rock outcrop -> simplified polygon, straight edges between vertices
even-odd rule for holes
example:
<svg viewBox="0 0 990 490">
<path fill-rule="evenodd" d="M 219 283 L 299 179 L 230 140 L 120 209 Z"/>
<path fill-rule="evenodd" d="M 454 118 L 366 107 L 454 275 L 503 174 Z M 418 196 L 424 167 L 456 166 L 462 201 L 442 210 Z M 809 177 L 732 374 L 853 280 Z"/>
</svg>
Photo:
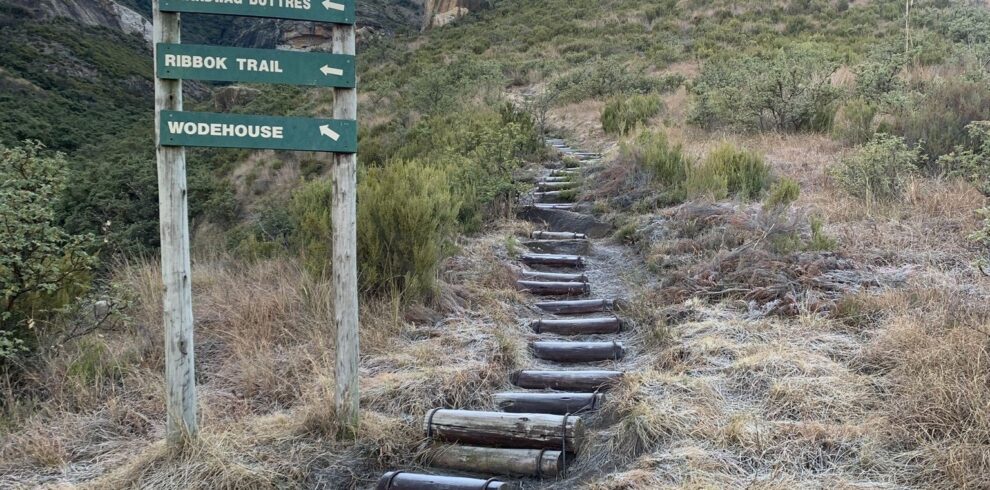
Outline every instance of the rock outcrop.
<svg viewBox="0 0 990 490">
<path fill-rule="evenodd" d="M 423 29 L 427 29 L 444 26 L 466 15 L 471 12 L 488 7 L 490 4 L 490 0 L 426 0 Z"/>
<path fill-rule="evenodd" d="M 106 27 L 141 36 L 151 43 L 152 36 L 152 24 L 139 13 L 112 0 L 7 0 L 7 2 L 28 12 L 35 18 L 44 19 L 51 19 L 59 17 L 69 18 L 85 25 Z"/>
</svg>

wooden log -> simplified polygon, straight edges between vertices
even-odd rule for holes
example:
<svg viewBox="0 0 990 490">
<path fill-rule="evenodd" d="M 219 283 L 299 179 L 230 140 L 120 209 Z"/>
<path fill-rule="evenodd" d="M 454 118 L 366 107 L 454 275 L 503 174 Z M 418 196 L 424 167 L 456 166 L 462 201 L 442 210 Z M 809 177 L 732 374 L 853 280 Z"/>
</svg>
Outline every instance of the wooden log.
<svg viewBox="0 0 990 490">
<path fill-rule="evenodd" d="M 576 176 L 580 174 L 579 171 L 563 169 L 555 169 L 550 172 L 550 176 Z"/>
<path fill-rule="evenodd" d="M 562 452 L 558 450 L 497 448 L 451 445 L 430 448 L 425 457 L 425 462 L 431 466 L 480 474 L 517 475 L 541 478 L 545 477 L 554 478 L 563 471 L 565 462 Z"/>
<path fill-rule="evenodd" d="M 566 319 L 542 319 L 536 320 L 530 323 L 531 328 L 537 333 L 551 333 L 559 335 L 581 335 L 604 334 L 619 333 L 622 329 L 622 320 L 614 316 L 612 317 L 584 318 Z"/>
<path fill-rule="evenodd" d="M 539 295 L 580 296 L 578 295 L 590 294 L 590 284 L 582 282 L 544 282 L 538 281 L 518 280 L 517 285 L 518 289 L 532 294 Z"/>
<path fill-rule="evenodd" d="M 557 341 L 538 341 L 531 344 L 534 356 L 540 359 L 556 362 L 566 362 L 575 363 L 609 361 L 619 360 L 625 355 L 624 347 L 619 342 L 579 342 Z"/>
<path fill-rule="evenodd" d="M 569 176 L 545 176 L 541 182 L 537 184 L 546 183 L 573 183 L 573 178 Z"/>
<path fill-rule="evenodd" d="M 519 488 L 515 485 L 496 480 L 483 480 L 471 478 L 410 473 L 403 471 L 393 471 L 384 474 L 379 480 L 376 486 L 376 490 L 515 490 Z"/>
<path fill-rule="evenodd" d="M 523 271 L 521 274 L 522 278 L 528 280 L 548 281 L 561 282 L 572 282 L 587 283 L 589 278 L 584 274 L 553 273 L 534 271 Z"/>
<path fill-rule="evenodd" d="M 529 240 L 522 243 L 526 248 L 532 251 L 540 253 L 545 253 L 571 255 L 586 255 L 590 253 L 591 243 L 586 240 Z"/>
<path fill-rule="evenodd" d="M 498 393 L 494 395 L 494 399 L 499 409 L 506 412 L 515 413 L 542 413 L 562 415 L 598 410 L 604 402 L 604 393 L 534 393 L 528 392 L 510 393 Z"/>
<path fill-rule="evenodd" d="M 586 240 L 588 236 L 582 233 L 566 232 L 538 231 L 531 232 L 531 239 L 544 240 Z"/>
<path fill-rule="evenodd" d="M 585 429 L 580 417 L 543 414 L 512 414 L 508 413 L 459 410 L 435 409 L 427 413 L 424 419 L 424 431 L 429 439 L 447 442 L 493 447 L 539 449 L 553 449 L 576 453 L 583 441 Z"/>
<path fill-rule="evenodd" d="M 550 254 L 522 254 L 521 259 L 524 263 L 534 265 L 557 266 L 584 267 L 584 262 L 583 257 L 574 255 Z"/>
<path fill-rule="evenodd" d="M 511 382 L 516 386 L 527 389 L 549 389 L 565 391 L 585 391 L 590 392 L 609 388 L 618 382 L 624 374 L 619 371 L 542 371 L 524 370 L 513 373 L 510 378 Z"/>
<path fill-rule="evenodd" d="M 535 203 L 531 206 L 538 209 L 551 210 L 572 210 L 576 207 L 576 203 Z"/>
<path fill-rule="evenodd" d="M 559 191 L 535 192 L 533 194 L 534 198 L 541 203 L 570 203 L 574 201 L 575 197 L 575 192 L 571 190 Z"/>
<path fill-rule="evenodd" d="M 579 314 L 601 312 L 608 311 L 614 308 L 615 304 L 614 300 L 595 299 L 590 300 L 581 300 L 559 301 L 545 302 L 537 303 L 536 306 L 541 309 L 550 313 L 559 314 Z"/>
<path fill-rule="evenodd" d="M 557 191 L 569 190 L 579 186 L 578 182 L 563 180 L 565 181 L 548 181 L 538 182 L 537 185 L 538 190 L 542 192 Z"/>
</svg>

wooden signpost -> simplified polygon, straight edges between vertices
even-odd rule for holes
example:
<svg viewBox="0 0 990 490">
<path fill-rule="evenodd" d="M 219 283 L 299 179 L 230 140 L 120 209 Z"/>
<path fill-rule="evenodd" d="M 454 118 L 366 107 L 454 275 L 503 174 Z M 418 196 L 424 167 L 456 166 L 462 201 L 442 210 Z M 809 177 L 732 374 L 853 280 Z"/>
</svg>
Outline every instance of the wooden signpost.
<svg viewBox="0 0 990 490">
<path fill-rule="evenodd" d="M 340 435 L 354 434 L 358 423 L 358 317 L 356 231 L 357 101 L 355 67 L 355 0 L 153 0 L 153 38 L 155 49 L 155 122 L 159 193 L 166 364 L 167 441 L 170 448 L 179 448 L 198 435 L 195 371 L 185 146 L 196 146 L 334 152 L 333 237 L 333 257 L 334 325 L 336 329 L 335 403 Z M 182 79 L 282 84 L 336 88 L 332 119 L 319 119 L 192 112 L 183 111 Z M 182 12 L 293 19 L 333 23 L 333 53 L 309 53 L 181 44 L 180 16 Z"/>
</svg>

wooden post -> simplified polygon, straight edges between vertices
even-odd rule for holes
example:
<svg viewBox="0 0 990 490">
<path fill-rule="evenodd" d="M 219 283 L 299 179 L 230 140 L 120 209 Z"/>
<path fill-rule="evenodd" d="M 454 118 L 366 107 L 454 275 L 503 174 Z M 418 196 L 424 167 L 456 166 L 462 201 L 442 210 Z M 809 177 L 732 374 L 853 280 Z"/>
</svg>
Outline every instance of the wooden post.
<svg viewBox="0 0 990 490">
<path fill-rule="evenodd" d="M 178 449 L 198 436 L 196 384 L 195 377 L 193 321 L 191 297 L 191 263 L 190 258 L 185 149 L 181 147 L 164 147 L 160 145 L 160 110 L 182 111 L 183 104 L 181 80 L 163 80 L 155 74 L 155 123 L 160 215 L 161 251 L 161 263 L 164 291 L 163 317 L 165 336 L 167 442 L 170 449 Z M 153 0 L 153 43 L 180 43 L 180 15 L 176 13 L 163 13 L 159 11 L 159 0 Z"/>
<path fill-rule="evenodd" d="M 359 325 L 357 281 L 357 235 L 356 230 L 357 154 L 335 154 L 332 172 L 333 185 L 332 234 L 332 275 L 334 323 L 336 330 L 335 373 L 335 405 L 339 437 L 350 438 L 356 434 L 359 423 L 359 344 L 358 329 Z M 335 89 L 333 119 L 357 120 L 357 88 Z M 354 25 L 333 25 L 333 54 L 356 55 L 356 33 Z"/>
</svg>

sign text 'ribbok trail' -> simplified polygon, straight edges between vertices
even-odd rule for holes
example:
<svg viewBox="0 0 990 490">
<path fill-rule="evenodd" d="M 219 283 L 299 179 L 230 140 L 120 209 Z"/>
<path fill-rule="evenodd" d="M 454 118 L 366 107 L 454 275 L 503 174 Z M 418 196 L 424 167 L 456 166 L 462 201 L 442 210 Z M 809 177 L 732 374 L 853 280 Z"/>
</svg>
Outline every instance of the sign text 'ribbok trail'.
<svg viewBox="0 0 990 490">
<path fill-rule="evenodd" d="M 158 77 L 169 79 L 203 80 L 327 87 L 355 87 L 355 65 L 353 56 L 322 53 L 238 48 L 181 44 L 158 44 L 156 52 Z"/>
</svg>

